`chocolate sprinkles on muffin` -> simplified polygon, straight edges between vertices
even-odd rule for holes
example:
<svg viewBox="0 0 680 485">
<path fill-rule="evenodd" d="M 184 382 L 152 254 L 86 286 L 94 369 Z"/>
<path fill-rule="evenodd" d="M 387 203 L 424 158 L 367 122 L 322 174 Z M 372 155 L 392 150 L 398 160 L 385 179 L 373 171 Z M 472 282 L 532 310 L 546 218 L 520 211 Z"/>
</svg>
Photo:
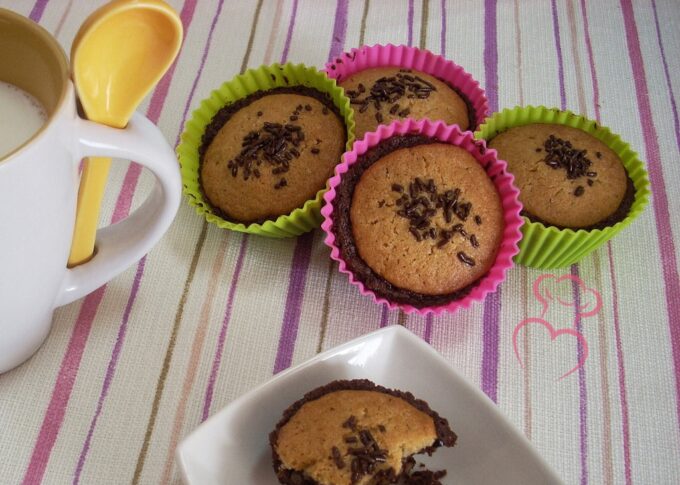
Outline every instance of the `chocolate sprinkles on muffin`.
<svg viewBox="0 0 680 485">
<path fill-rule="evenodd" d="M 312 88 L 301 86 L 292 86 L 257 92 L 221 109 L 206 128 L 200 149 L 200 186 L 215 213 L 230 221 L 248 223 L 260 223 L 289 213 L 314 197 L 325 185 L 345 148 L 347 134 L 343 119 L 328 95 Z"/>
</svg>

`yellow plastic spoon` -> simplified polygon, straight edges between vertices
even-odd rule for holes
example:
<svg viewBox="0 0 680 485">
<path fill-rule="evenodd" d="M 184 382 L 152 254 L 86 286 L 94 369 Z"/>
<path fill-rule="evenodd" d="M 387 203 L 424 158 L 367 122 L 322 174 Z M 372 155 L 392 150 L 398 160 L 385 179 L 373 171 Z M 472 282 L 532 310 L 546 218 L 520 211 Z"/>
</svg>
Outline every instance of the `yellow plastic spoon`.
<svg viewBox="0 0 680 485">
<path fill-rule="evenodd" d="M 74 40 L 71 52 L 72 75 L 84 113 L 89 120 L 117 128 L 124 128 L 139 104 L 157 83 L 173 62 L 181 46 L 183 31 L 181 20 L 172 8 L 161 0 L 114 0 L 95 11 L 84 22 Z M 73 267 L 88 261 L 93 256 L 100 208 L 111 160 L 103 157 L 92 157 L 85 160 L 81 177 L 77 203 L 76 220 L 68 266 Z"/>
</svg>

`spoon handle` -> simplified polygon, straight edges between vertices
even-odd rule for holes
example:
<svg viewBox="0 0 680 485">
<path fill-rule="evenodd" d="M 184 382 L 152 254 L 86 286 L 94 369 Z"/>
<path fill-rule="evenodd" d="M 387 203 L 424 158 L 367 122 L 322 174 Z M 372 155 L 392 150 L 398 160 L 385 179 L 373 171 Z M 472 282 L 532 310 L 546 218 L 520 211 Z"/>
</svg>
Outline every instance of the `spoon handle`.
<svg viewBox="0 0 680 485">
<path fill-rule="evenodd" d="M 90 260 L 94 255 L 96 234 L 101 204 L 112 158 L 102 157 L 91 157 L 84 159 L 77 201 L 77 209 L 71 250 L 68 261 L 68 267 L 80 265 Z"/>
</svg>

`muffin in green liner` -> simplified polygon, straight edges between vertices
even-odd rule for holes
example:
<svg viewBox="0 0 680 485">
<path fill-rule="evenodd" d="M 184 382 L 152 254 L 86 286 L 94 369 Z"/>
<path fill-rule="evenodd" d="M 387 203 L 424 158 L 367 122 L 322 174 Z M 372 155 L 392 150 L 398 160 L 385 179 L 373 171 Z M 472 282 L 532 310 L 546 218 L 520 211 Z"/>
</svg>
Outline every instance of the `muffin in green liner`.
<svg viewBox="0 0 680 485">
<path fill-rule="evenodd" d="M 527 106 L 504 110 L 494 114 L 481 125 L 474 137 L 488 142 L 498 134 L 511 128 L 536 123 L 557 124 L 579 129 L 597 138 L 613 151 L 620 159 L 635 188 L 635 192 L 631 207 L 623 219 L 610 226 L 591 230 L 562 228 L 532 221 L 524 216 L 525 223 L 522 227 L 522 238 L 519 244 L 520 251 L 515 258 L 516 263 L 536 268 L 544 269 L 565 267 L 577 262 L 613 237 L 632 222 L 644 209 L 648 202 L 650 191 L 648 176 L 643 164 L 629 145 L 618 136 L 596 122 L 570 112 L 552 108 Z"/>
<path fill-rule="evenodd" d="M 314 89 L 329 96 L 344 122 L 347 132 L 346 150 L 350 149 L 354 140 L 354 120 L 350 102 L 340 87 L 324 73 L 303 64 L 288 63 L 283 65 L 275 64 L 248 70 L 244 74 L 238 75 L 212 92 L 210 96 L 202 101 L 185 126 L 177 152 L 180 164 L 183 183 L 183 191 L 190 205 L 209 222 L 221 228 L 276 238 L 293 237 L 309 231 L 319 226 L 321 222 L 320 209 L 326 187 L 321 188 L 313 199 L 307 200 L 302 207 L 298 207 L 291 212 L 263 222 L 249 224 L 231 221 L 223 218 L 219 210 L 214 209 L 207 199 L 200 184 L 200 149 L 204 132 L 217 112 L 224 107 L 257 92 L 267 91 L 275 88 L 300 86 Z"/>
</svg>

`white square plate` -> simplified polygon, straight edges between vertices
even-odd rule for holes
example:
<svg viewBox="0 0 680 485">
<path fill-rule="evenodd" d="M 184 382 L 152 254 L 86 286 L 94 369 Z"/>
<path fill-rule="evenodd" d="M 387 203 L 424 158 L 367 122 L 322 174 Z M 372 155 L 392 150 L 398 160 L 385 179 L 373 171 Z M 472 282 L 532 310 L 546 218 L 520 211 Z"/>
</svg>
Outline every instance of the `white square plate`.
<svg viewBox="0 0 680 485">
<path fill-rule="evenodd" d="M 533 449 L 527 439 L 511 425 L 484 394 L 465 378 L 455 372 L 445 359 L 417 336 L 400 326 L 391 326 L 369 334 L 318 355 L 306 362 L 279 374 L 269 381 L 237 399 L 202 424 L 178 446 L 177 457 L 185 483 L 192 485 L 274 485 L 278 483 L 272 468 L 268 436 L 287 407 L 312 389 L 338 379 L 367 378 L 380 385 L 412 392 L 415 396 L 428 402 L 432 408 L 449 421 L 459 438 L 454 448 L 441 448 L 431 457 L 415 457 L 433 470 L 445 469 L 449 472 L 443 480 L 445 484 L 562 484 L 557 476 Z"/>
</svg>

